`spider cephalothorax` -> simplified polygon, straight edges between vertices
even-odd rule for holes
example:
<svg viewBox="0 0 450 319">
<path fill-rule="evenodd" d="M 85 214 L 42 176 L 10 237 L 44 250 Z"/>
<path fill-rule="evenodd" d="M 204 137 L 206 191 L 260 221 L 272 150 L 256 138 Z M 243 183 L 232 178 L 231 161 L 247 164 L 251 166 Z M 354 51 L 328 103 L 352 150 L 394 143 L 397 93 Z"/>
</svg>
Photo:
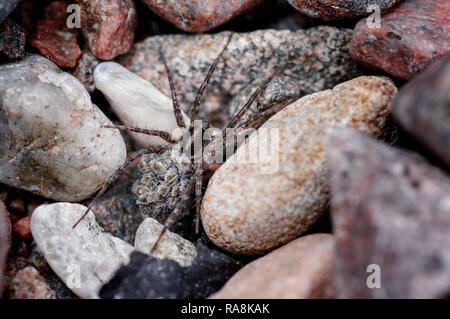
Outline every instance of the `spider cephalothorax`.
<svg viewBox="0 0 450 319">
<path fill-rule="evenodd" d="M 252 94 L 246 103 L 232 118 L 222 131 L 221 139 L 212 139 L 210 143 L 205 143 L 202 137 L 198 138 L 197 134 L 203 134 L 210 126 L 206 121 L 202 121 L 202 129 L 195 130 L 203 94 L 216 67 L 232 38 L 231 33 L 224 48 L 211 65 L 205 79 L 201 85 L 195 100 L 191 106 L 189 115 L 190 125 L 186 126 L 177 98 L 173 81 L 173 76 L 162 53 L 160 55 L 168 76 L 176 121 L 179 128 L 192 135 L 192 138 L 183 138 L 176 139 L 168 132 L 135 128 L 123 126 L 102 126 L 104 127 L 146 134 L 160 137 L 167 142 L 169 146 L 150 146 L 134 152 L 127 160 L 106 182 L 90 204 L 86 212 L 73 227 L 83 220 L 97 200 L 127 167 L 136 159 L 142 156 L 140 167 L 143 176 L 133 185 L 133 191 L 137 196 L 138 204 L 144 206 L 154 214 L 162 213 L 166 217 L 163 229 L 153 247 L 153 253 L 164 233 L 189 210 L 189 203 L 194 192 L 195 194 L 196 216 L 196 233 L 199 229 L 199 222 L 202 194 L 203 174 L 208 171 L 210 167 L 215 167 L 206 154 L 215 153 L 216 148 L 222 147 L 220 154 L 224 154 L 223 150 L 228 149 L 228 140 L 233 142 L 245 129 L 258 127 L 269 117 L 274 114 L 290 102 L 279 104 L 258 113 L 252 114 L 247 118 L 243 118 L 244 115 L 272 79 L 282 73 L 274 74 L 264 81 Z M 200 140 L 200 151 L 195 148 L 194 142 Z M 231 137 L 224 135 L 229 134 L 230 128 L 233 133 Z"/>
</svg>

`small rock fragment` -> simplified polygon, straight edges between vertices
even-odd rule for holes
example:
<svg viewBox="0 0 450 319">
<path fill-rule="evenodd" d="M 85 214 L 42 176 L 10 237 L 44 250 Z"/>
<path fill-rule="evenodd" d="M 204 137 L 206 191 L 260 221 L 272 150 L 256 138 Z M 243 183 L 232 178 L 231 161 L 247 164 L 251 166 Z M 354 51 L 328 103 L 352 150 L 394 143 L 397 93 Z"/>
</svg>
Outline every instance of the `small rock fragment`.
<svg viewBox="0 0 450 319">
<path fill-rule="evenodd" d="M 1 298 L 5 283 L 4 275 L 5 269 L 5 265 L 7 260 L 7 256 L 10 249 L 11 243 L 11 223 L 9 215 L 5 205 L 1 199 L 0 202 L 0 296 Z"/>
<path fill-rule="evenodd" d="M 386 78 L 376 77 L 360 77 L 339 85 L 332 89 L 306 96 L 288 106 L 271 118 L 244 142 L 230 158 L 218 169 L 209 182 L 202 204 L 201 214 L 203 227 L 208 236 L 216 245 L 233 253 L 246 254 L 261 254 L 288 242 L 305 232 L 319 219 L 327 208 L 329 196 L 328 187 L 328 168 L 326 164 L 325 145 L 328 130 L 334 126 L 349 126 L 378 137 L 382 135 L 390 113 L 390 107 L 397 91 L 392 82 Z M 261 156 L 260 148 L 267 149 L 266 156 Z"/>
<path fill-rule="evenodd" d="M 10 59 L 20 59 L 24 57 L 25 53 L 25 48 L 26 36 L 24 31 L 21 26 L 11 19 L 7 19 L 2 23 L 0 25 L 0 52 L 2 52 Z"/>
<path fill-rule="evenodd" d="M 172 0 L 168 1 L 154 0 L 143 0 L 146 5 L 153 11 L 169 22 L 173 24 L 183 31 L 200 33 L 210 30 L 232 19 L 240 14 L 261 4 L 264 0 L 240 0 L 232 1 L 210 0 L 205 1 L 185 0 Z"/>
<path fill-rule="evenodd" d="M 149 129 L 161 130 L 173 134 L 175 139 L 177 136 L 175 130 L 178 128 L 173 109 L 172 100 L 162 93 L 149 82 L 134 74 L 118 63 L 112 62 L 105 62 L 96 67 L 94 74 L 95 85 L 103 93 L 113 109 L 120 119 L 122 123 L 128 126 Z M 167 145 L 167 142 L 158 137 L 135 133 L 131 134 L 139 146 L 144 147 L 150 144 L 157 145 Z M 189 118 L 183 113 L 183 117 L 188 127 L 190 123 Z"/>
<path fill-rule="evenodd" d="M 246 33 L 235 33 L 227 49 L 219 62 L 206 90 L 201 108 L 201 118 L 207 118 L 221 112 L 227 114 L 232 99 L 242 94 L 245 89 L 254 88 L 271 74 L 278 74 L 283 67 L 287 66 L 282 75 L 288 76 L 294 85 L 298 86 L 304 95 L 330 88 L 342 82 L 362 74 L 356 62 L 350 58 L 348 47 L 352 34 L 351 30 L 325 26 L 295 31 L 262 30 Z M 180 103 L 185 112 L 195 99 L 198 90 L 211 65 L 224 46 L 230 32 L 222 32 L 217 34 L 187 35 L 171 35 L 150 37 L 134 45 L 131 51 L 120 59 L 121 63 L 130 70 L 153 84 L 166 95 L 170 97 L 170 90 L 165 69 L 160 59 L 159 50 L 161 49 L 174 76 L 174 80 Z"/>
<path fill-rule="evenodd" d="M 67 22 L 69 15 L 67 11 L 68 3 L 64 1 L 53 1 L 45 10 L 45 15 L 43 20 L 38 21 L 36 33 L 30 38 L 30 44 L 34 47 L 44 56 L 48 58 L 59 66 L 64 67 L 71 68 L 75 67 L 78 60 L 82 52 L 77 42 L 78 32 L 76 28 L 71 29 L 67 26 Z"/>
<path fill-rule="evenodd" d="M 56 299 L 54 292 L 50 289 L 46 281 L 33 266 L 28 266 L 18 272 L 12 280 L 10 286 L 10 299 Z"/>
<path fill-rule="evenodd" d="M 366 19 L 361 20 L 355 28 L 350 47 L 350 54 L 357 61 L 367 66 L 382 70 L 396 77 L 407 80 L 413 78 L 432 62 L 450 51 L 450 24 L 447 16 L 450 11 L 450 1 L 446 0 L 404 0 L 383 16 L 380 27 L 374 27 L 368 24 Z"/>
<path fill-rule="evenodd" d="M 30 225 L 31 216 L 26 216 L 14 223 L 13 228 L 13 233 L 23 239 L 29 238 L 31 236 L 31 232 Z"/>
<path fill-rule="evenodd" d="M 59 70 L 56 65 L 44 58 L 34 54 L 19 62 L 0 66 L 0 135 L 4 138 L 0 139 L 0 182 L 36 193 L 45 197 L 61 201 L 79 201 L 89 196 L 99 188 L 117 169 L 125 160 L 126 152 L 125 145 L 122 138 L 117 130 L 101 128 L 101 125 L 111 124 L 104 114 L 92 103 L 89 95 L 80 82 L 70 75 Z"/>
<path fill-rule="evenodd" d="M 169 259 L 177 262 L 180 266 L 185 267 L 191 266 L 197 254 L 195 247 L 192 243 L 178 235 L 170 231 L 166 231 L 166 232 L 159 243 L 156 250 L 152 255 L 154 257 L 160 259 Z M 162 230 L 164 227 L 153 218 L 146 218 L 139 227 L 136 234 L 135 246 L 138 251 L 149 254 Z"/>
<path fill-rule="evenodd" d="M 377 6 L 379 12 L 385 12 L 391 8 L 395 4 L 402 0 L 325 0 L 287 0 L 291 5 L 300 12 L 310 17 L 328 20 L 336 20 L 369 15 L 374 12 L 374 6 Z"/>
<path fill-rule="evenodd" d="M 17 6 L 22 0 L 0 0 L 0 23 L 4 21 L 9 15 Z"/>
<path fill-rule="evenodd" d="M 413 80 L 404 86 L 399 93 L 393 105 L 393 113 L 394 117 L 401 126 L 429 149 L 443 161 L 446 165 L 450 167 L 450 52 L 444 57 L 437 61 L 430 66 L 422 73 Z"/>
<path fill-rule="evenodd" d="M 98 58 L 104 60 L 109 60 L 113 59 L 119 55 L 127 52 L 131 47 L 133 43 L 135 30 L 137 26 L 137 18 L 136 9 L 133 0 L 99 0 L 95 1 L 85 0 L 77 0 L 76 3 L 80 6 L 81 12 L 81 23 L 83 34 L 93 54 Z"/>
<path fill-rule="evenodd" d="M 93 93 L 96 89 L 94 81 L 94 77 L 93 75 L 95 69 L 101 61 L 95 57 L 89 49 L 84 49 L 80 59 L 78 61 L 77 65 L 74 70 L 71 71 L 71 74 L 77 78 L 85 87 L 88 92 Z"/>
<path fill-rule="evenodd" d="M 315 234 L 299 238 L 256 260 L 247 265 L 235 274 L 220 291 L 210 297 L 214 299 L 282 299 L 333 298 L 332 283 L 333 237 L 328 234 Z"/>
<path fill-rule="evenodd" d="M 103 284 L 111 278 L 119 267 L 129 261 L 129 256 L 134 249 L 131 245 L 103 231 L 97 223 L 91 211 L 86 217 L 76 228 L 72 228 L 75 223 L 86 211 L 86 207 L 78 204 L 62 203 L 39 206 L 32 215 L 31 226 L 33 237 L 48 263 L 53 270 L 75 294 L 82 298 L 98 298 L 98 292 Z"/>
<path fill-rule="evenodd" d="M 205 298 L 218 290 L 240 267 L 240 263 L 220 252 L 208 248 L 199 242 L 196 247 L 198 254 L 192 265 L 188 267 L 182 267 L 172 260 L 164 259 L 162 260 L 137 252 L 132 253 L 130 257 L 130 263 L 120 268 L 110 282 L 103 286 L 100 292 L 101 297 L 107 299 L 155 299 L 167 298 L 174 299 L 182 299 L 186 298 L 195 299 Z"/>
<path fill-rule="evenodd" d="M 421 157 L 415 154 L 390 147 L 349 129 L 336 130 L 330 137 L 328 150 L 331 175 L 331 214 L 335 236 L 335 265 L 333 275 L 337 298 L 447 298 L 450 292 L 450 202 L 450 178 L 440 170 L 430 165 Z"/>
</svg>

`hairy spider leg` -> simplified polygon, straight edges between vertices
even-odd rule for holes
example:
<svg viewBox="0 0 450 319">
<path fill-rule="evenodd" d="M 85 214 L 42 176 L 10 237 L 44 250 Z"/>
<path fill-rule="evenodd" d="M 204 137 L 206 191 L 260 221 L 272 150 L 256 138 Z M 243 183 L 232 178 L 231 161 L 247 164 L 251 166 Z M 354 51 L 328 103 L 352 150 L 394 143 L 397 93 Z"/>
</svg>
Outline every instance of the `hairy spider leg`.
<svg viewBox="0 0 450 319">
<path fill-rule="evenodd" d="M 109 128 L 138 133 L 155 136 L 162 138 L 162 139 L 171 144 L 175 144 L 177 141 L 174 140 L 169 133 L 159 130 L 150 130 L 119 125 L 104 125 L 103 128 Z"/>
<path fill-rule="evenodd" d="M 128 166 L 135 160 L 145 154 L 154 153 L 159 153 L 163 152 L 166 148 L 161 146 L 150 146 L 150 147 L 139 150 L 131 154 L 129 158 L 122 164 L 106 182 L 101 189 L 96 195 L 89 205 L 86 211 L 78 221 L 73 225 L 73 229 L 85 218 L 93 206 L 100 196 L 104 194 L 105 192 L 116 179 L 123 173 L 124 169 Z"/>
<path fill-rule="evenodd" d="M 180 128 L 184 128 L 186 127 L 182 114 L 180 106 L 178 101 L 175 87 L 174 82 L 173 74 L 169 68 L 167 64 L 167 62 L 161 50 L 161 48 L 159 52 L 160 54 L 160 58 L 162 62 L 163 63 L 168 77 L 170 88 L 173 105 L 174 111 L 175 116 L 177 124 Z"/>
<path fill-rule="evenodd" d="M 226 50 L 233 36 L 233 33 L 231 33 L 227 40 L 226 44 L 222 50 L 211 65 L 206 76 L 199 89 L 196 97 L 190 109 L 189 117 L 191 121 L 191 130 L 193 127 L 193 122 L 197 119 L 204 92 L 205 91 L 214 72 L 222 56 Z"/>
</svg>

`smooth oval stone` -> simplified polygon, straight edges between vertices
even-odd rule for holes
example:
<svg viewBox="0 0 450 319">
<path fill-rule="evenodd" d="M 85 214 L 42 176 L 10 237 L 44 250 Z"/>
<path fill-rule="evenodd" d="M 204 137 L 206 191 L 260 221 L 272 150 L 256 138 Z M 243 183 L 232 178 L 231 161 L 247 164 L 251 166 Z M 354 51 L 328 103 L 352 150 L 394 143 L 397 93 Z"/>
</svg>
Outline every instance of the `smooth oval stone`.
<svg viewBox="0 0 450 319">
<path fill-rule="evenodd" d="M 358 130 L 378 137 L 382 135 L 390 112 L 390 107 L 397 90 L 389 79 L 379 77 L 370 76 L 357 78 L 339 85 L 333 89 L 309 95 L 288 106 L 270 119 L 239 148 L 233 156 L 228 159 L 212 177 L 204 197 L 201 213 L 204 229 L 211 240 L 220 247 L 234 253 L 245 254 L 260 254 L 279 246 L 299 236 L 311 227 L 322 215 L 326 209 L 329 197 L 328 170 L 325 153 L 325 145 L 328 130 L 335 126 L 350 126 Z M 258 145 L 265 151 L 270 137 L 275 142 L 270 145 L 270 156 L 261 156 L 252 164 L 249 159 L 244 162 L 245 154 L 258 154 Z"/>
<path fill-rule="evenodd" d="M 60 201 L 79 201 L 88 197 L 98 189 L 118 168 L 125 161 L 126 153 L 125 143 L 117 130 L 101 128 L 101 125 L 111 124 L 110 120 L 91 102 L 90 96 L 83 86 L 76 78 L 58 69 L 55 64 L 40 56 L 32 55 L 19 62 L 0 66 L 0 137 L 0 182 L 38 194 L 45 197 Z"/>
<path fill-rule="evenodd" d="M 103 231 L 95 220 L 94 215 L 91 211 L 75 229 L 72 228 L 75 223 L 86 211 L 86 207 L 78 204 L 64 203 L 56 203 L 48 205 L 41 205 L 33 212 L 31 223 L 33 238 L 50 266 L 53 270 L 75 294 L 82 298 L 98 298 L 98 293 L 102 286 L 112 278 L 115 272 L 121 265 L 129 262 L 129 255 L 134 251 L 134 247 L 128 243 Z"/>
<path fill-rule="evenodd" d="M 156 258 L 161 259 L 169 259 L 177 262 L 181 267 L 187 267 L 193 264 L 194 260 L 197 255 L 197 251 L 195 247 L 191 242 L 172 232 L 167 231 L 164 235 L 159 243 L 155 252 L 151 255 Z M 136 233 L 135 246 L 138 251 L 148 254 L 150 253 L 163 228 L 162 224 L 152 218 L 146 218 L 139 227 Z"/>
<path fill-rule="evenodd" d="M 120 64 L 113 62 L 104 62 L 97 66 L 94 72 L 94 79 L 96 87 L 102 92 L 121 121 L 125 125 L 139 128 L 160 130 L 171 133 L 176 137 L 177 124 L 173 109 L 173 104 L 170 98 L 165 95 L 150 83 L 139 76 L 129 71 Z M 158 137 L 135 133 L 131 133 L 137 144 L 143 147 L 150 145 L 165 145 L 168 143 Z M 185 123 L 190 124 L 189 118 L 183 113 Z"/>
</svg>

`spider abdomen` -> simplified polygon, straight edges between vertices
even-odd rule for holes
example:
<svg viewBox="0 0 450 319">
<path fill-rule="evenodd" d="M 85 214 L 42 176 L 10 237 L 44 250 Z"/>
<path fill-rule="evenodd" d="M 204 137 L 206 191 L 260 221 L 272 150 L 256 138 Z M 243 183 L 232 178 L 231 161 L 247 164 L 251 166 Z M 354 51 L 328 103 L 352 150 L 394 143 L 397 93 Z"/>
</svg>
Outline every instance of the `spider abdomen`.
<svg viewBox="0 0 450 319">
<path fill-rule="evenodd" d="M 162 215 L 161 217 L 166 218 L 169 213 L 173 210 L 178 202 L 180 202 L 182 193 L 186 188 L 189 180 L 193 173 L 193 169 L 189 158 L 185 155 L 174 149 L 170 149 L 161 154 L 148 154 L 143 156 L 140 165 L 142 177 L 134 183 L 132 190 L 137 196 L 137 204 L 145 206 L 146 210 L 153 215 Z"/>
</svg>

